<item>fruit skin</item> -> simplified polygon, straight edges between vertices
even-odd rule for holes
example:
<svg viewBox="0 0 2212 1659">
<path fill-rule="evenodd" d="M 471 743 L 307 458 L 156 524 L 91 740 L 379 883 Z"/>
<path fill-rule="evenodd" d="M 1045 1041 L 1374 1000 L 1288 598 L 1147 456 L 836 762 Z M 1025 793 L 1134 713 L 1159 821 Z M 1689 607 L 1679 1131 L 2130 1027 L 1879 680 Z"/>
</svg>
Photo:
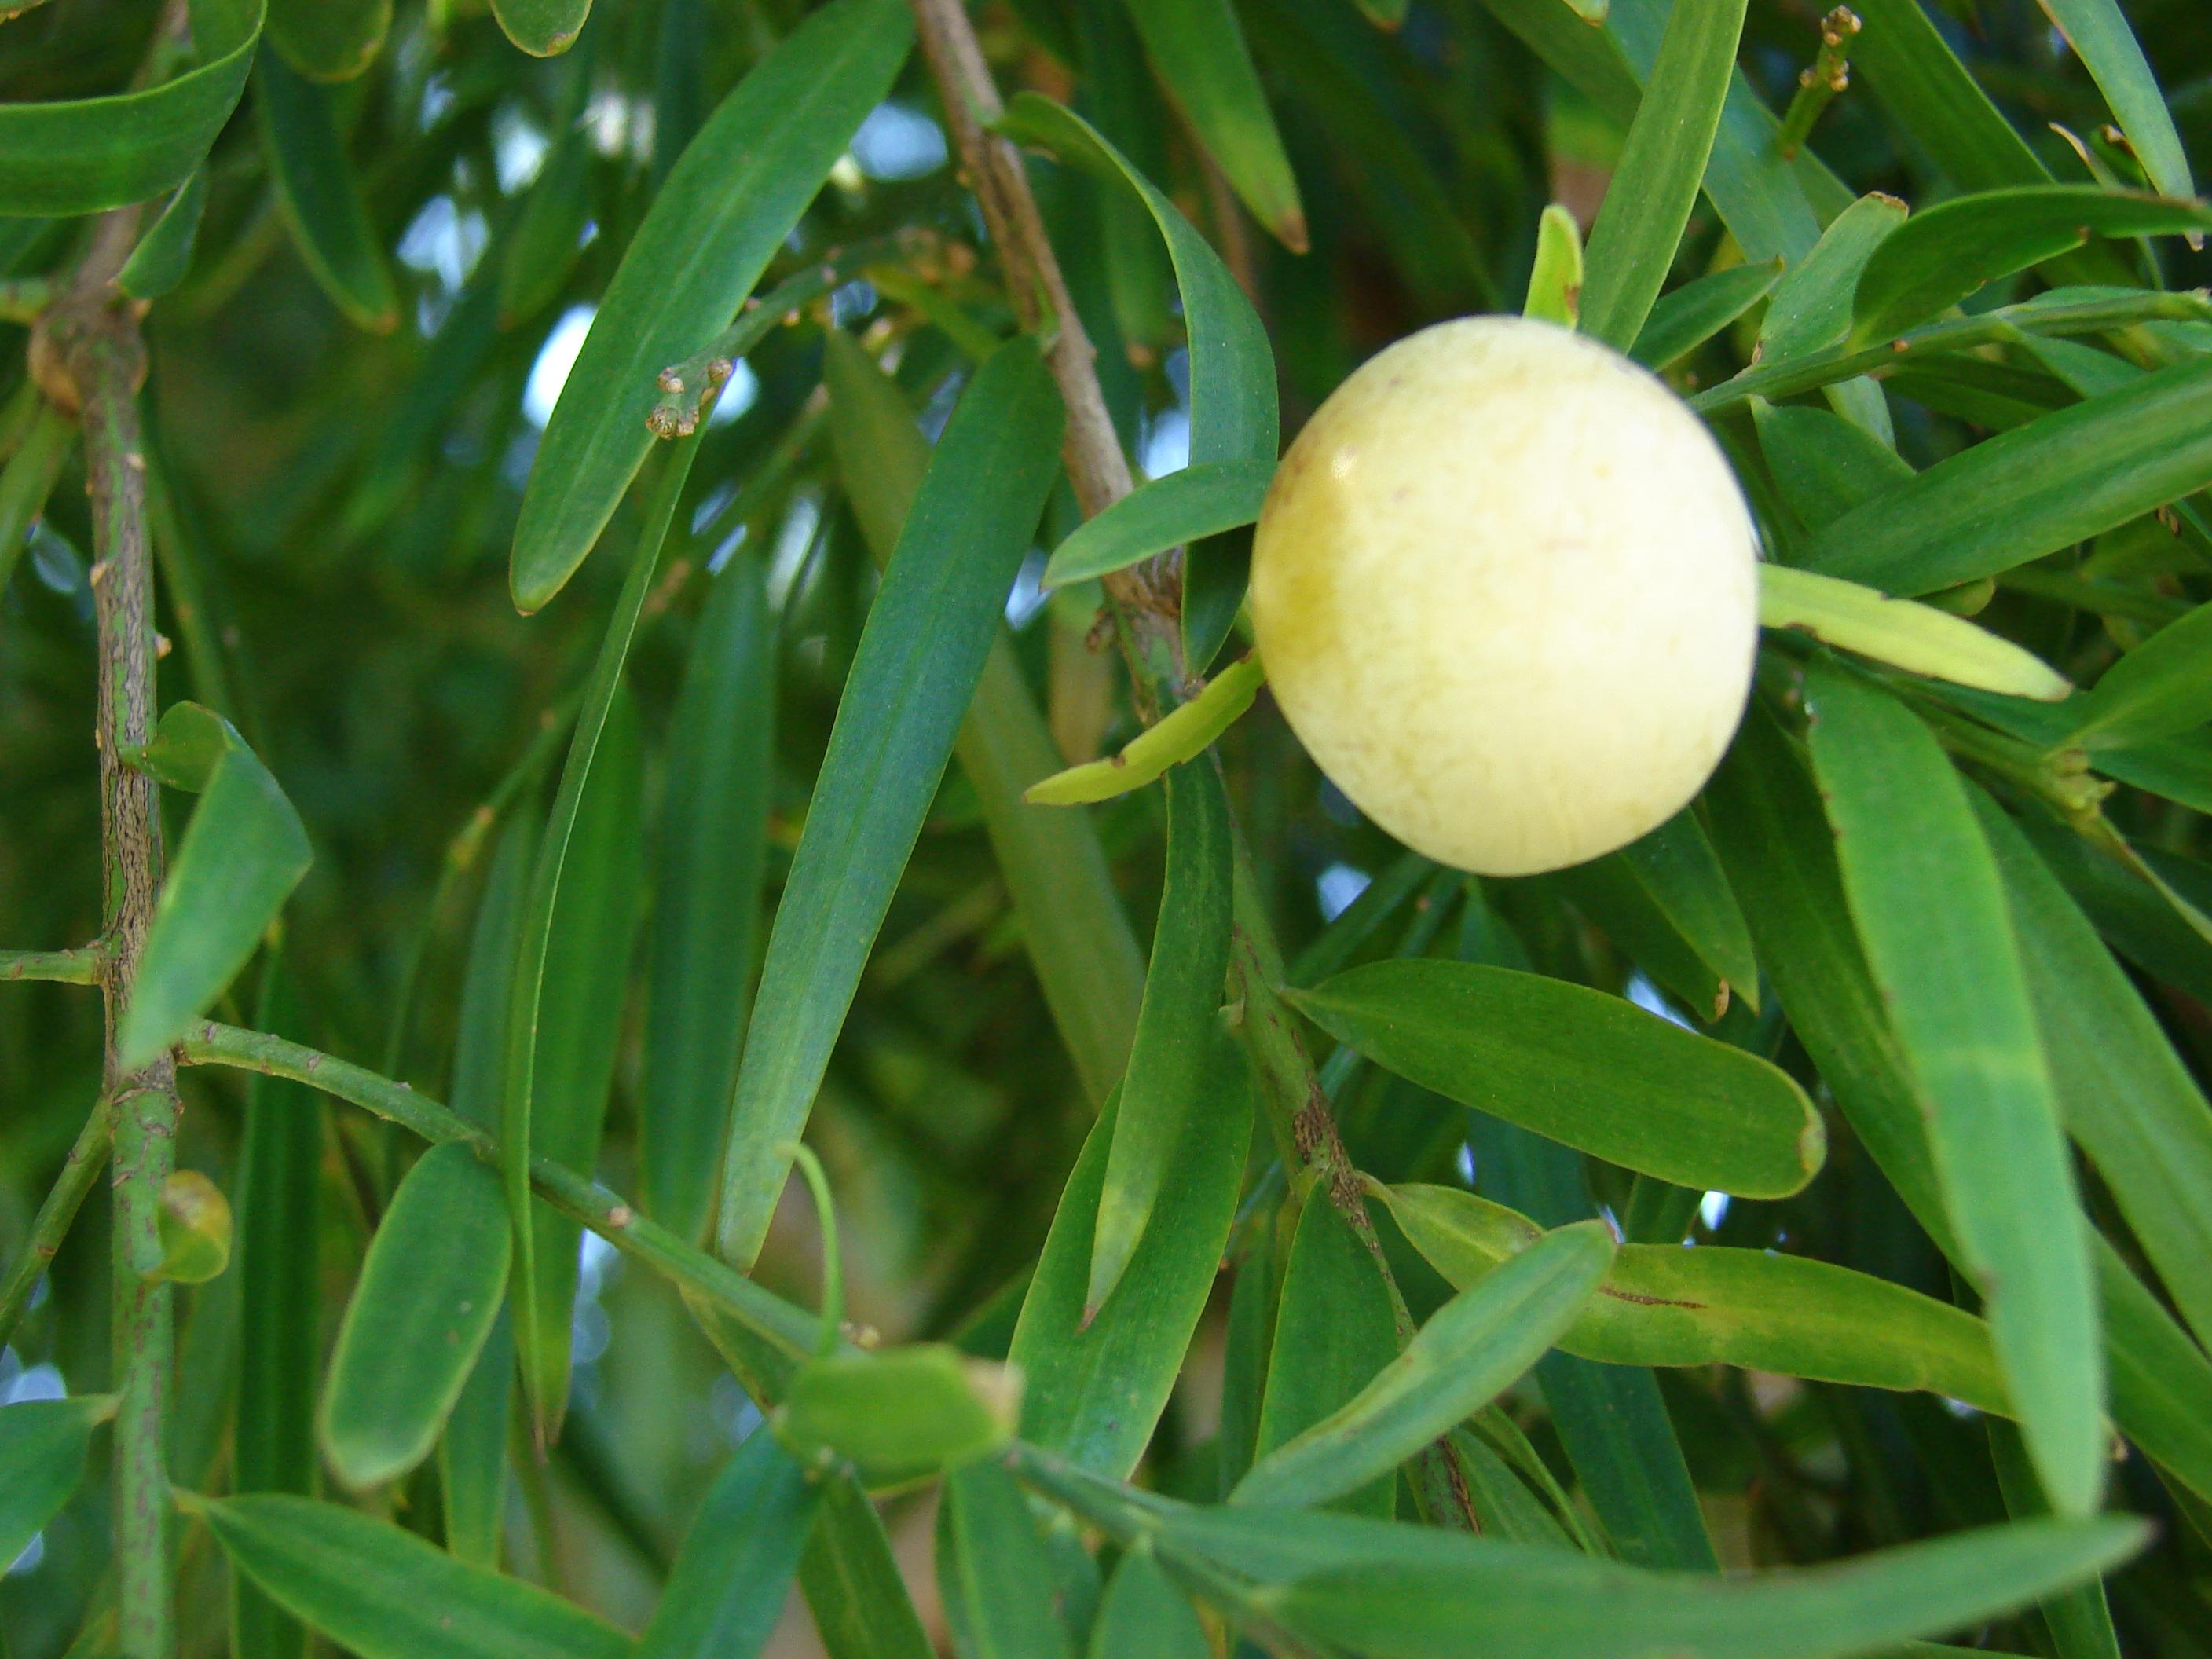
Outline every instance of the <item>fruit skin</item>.
<svg viewBox="0 0 2212 1659">
<path fill-rule="evenodd" d="M 1509 877 L 1562 867 L 1607 854 L 1658 826 L 1695 796 L 1728 746 L 1747 700 L 1758 630 L 1755 531 L 1728 462 L 1701 422 L 1656 379 L 1607 347 L 1545 322 L 1480 316 L 1431 326 L 1366 362 L 1324 403 L 1283 459 L 1264 504 L 1254 544 L 1250 605 L 1257 643 L 1279 706 L 1322 770 L 1372 819 L 1413 849 L 1474 872 Z"/>
</svg>

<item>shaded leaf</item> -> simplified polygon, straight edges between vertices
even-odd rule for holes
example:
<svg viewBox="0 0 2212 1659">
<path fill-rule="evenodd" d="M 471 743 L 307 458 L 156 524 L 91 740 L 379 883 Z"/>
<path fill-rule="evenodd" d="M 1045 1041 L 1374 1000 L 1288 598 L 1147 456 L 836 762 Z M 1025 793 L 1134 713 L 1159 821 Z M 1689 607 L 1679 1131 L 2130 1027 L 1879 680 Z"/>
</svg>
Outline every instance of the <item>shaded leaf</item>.
<svg viewBox="0 0 2212 1659">
<path fill-rule="evenodd" d="M 318 283 L 342 314 L 360 326 L 379 333 L 391 331 L 398 321 L 398 299 L 392 272 L 349 157 L 331 93 L 294 70 L 281 55 L 271 53 L 257 62 L 254 76 L 257 122 L 272 181 L 294 242 Z"/>
<path fill-rule="evenodd" d="M 1716 337 L 1772 291 L 1784 268 L 1779 258 L 1754 264 L 1737 264 L 1688 283 L 1656 299 L 1627 353 L 1632 358 L 1654 370 L 1667 366 Z"/>
<path fill-rule="evenodd" d="M 2090 72 L 2155 189 L 2171 198 L 2188 198 L 2195 194 L 2188 161 L 2166 99 L 2117 0 L 2039 0 L 2044 9 Z"/>
<path fill-rule="evenodd" d="M 22 1401 L 0 1407 L 0 1556 L 12 1564 L 72 1495 L 83 1476 L 93 1431 L 116 1414 L 117 1397 L 97 1394 L 54 1400 Z"/>
<path fill-rule="evenodd" d="M 781 1614 L 823 1490 L 781 1449 L 772 1436 L 756 1431 L 732 1457 L 699 1507 L 660 1595 L 653 1617 L 636 1645 L 637 1659 L 753 1659 L 763 1651 Z"/>
<path fill-rule="evenodd" d="M 482 1351 L 504 1295 L 510 1250 L 509 1231 L 499 1176 L 464 1145 L 451 1143 L 425 1152 L 398 1188 L 374 1234 L 332 1352 L 318 1425 L 325 1454 L 341 1482 L 357 1490 L 404 1476 L 429 1455 Z"/>
<path fill-rule="evenodd" d="M 809 1468 L 850 1468 L 865 1486 L 878 1486 L 911 1482 L 1001 1449 L 1012 1436 L 1020 1402 L 1019 1373 L 990 1362 L 969 1358 L 945 1344 L 921 1342 L 871 1353 L 838 1354 L 818 1358 L 800 1368 L 769 1422 L 775 1438 Z"/>
<path fill-rule="evenodd" d="M 546 57 L 567 51 L 574 42 L 588 16 L 592 0 L 492 0 L 492 9 L 504 33 L 517 46 L 533 56 Z"/>
<path fill-rule="evenodd" d="M 799 1577 L 828 1659 L 932 1659 L 934 1651 L 916 1613 L 880 1518 L 856 1481 L 846 1475 L 825 1480 L 799 1567 Z"/>
<path fill-rule="evenodd" d="M 2080 710 L 2066 740 L 2094 750 L 2144 743 L 2199 726 L 2212 715 L 2212 605 L 2198 607 L 2162 628 L 2106 669 Z"/>
<path fill-rule="evenodd" d="M 1068 1638 L 1052 1602 L 1053 1567 L 1020 1490 L 996 1463 L 980 1463 L 954 1472 L 946 1481 L 939 1534 L 939 1575 L 961 1659 L 1068 1659 Z"/>
<path fill-rule="evenodd" d="M 151 301 L 173 289 L 188 273 L 194 252 L 206 191 L 205 169 L 196 170 L 171 198 L 153 225 L 144 233 L 115 280 L 121 291 L 135 300 Z"/>
<path fill-rule="evenodd" d="M 299 74 L 322 82 L 346 81 L 358 76 L 375 60 L 392 21 L 392 0 L 269 0 L 266 29 L 269 42 Z"/>
<path fill-rule="evenodd" d="M 789 1165 L 783 1149 L 802 1128 L 875 936 L 906 865 L 981 672 L 1014 575 L 1056 471 L 1064 410 L 1035 345 L 1024 338 L 1002 347 L 977 371 L 940 439 L 868 616 L 771 935 L 731 1113 L 717 1241 L 725 1259 L 748 1265 L 757 1252 Z"/>
</svg>

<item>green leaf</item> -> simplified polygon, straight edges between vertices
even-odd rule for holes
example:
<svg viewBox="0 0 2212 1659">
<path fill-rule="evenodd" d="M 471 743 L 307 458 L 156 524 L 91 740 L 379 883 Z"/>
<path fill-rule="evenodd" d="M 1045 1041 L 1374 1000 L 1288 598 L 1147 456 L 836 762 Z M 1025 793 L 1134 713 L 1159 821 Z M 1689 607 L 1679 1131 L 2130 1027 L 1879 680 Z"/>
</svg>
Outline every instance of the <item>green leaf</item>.
<svg viewBox="0 0 2212 1659">
<path fill-rule="evenodd" d="M 1329 1419 L 1358 1397 L 1400 1357 L 1400 1341 L 1382 1268 L 1323 1192 L 1316 1189 L 1299 1212 L 1277 1305 L 1274 1334 L 1255 1444 L 1255 1469 L 1264 1466 L 1271 1454 Z M 1387 1468 L 1372 1482 L 1335 1498 L 1336 1509 L 1387 1517 L 1395 1510 L 1395 1478 Z"/>
<path fill-rule="evenodd" d="M 2074 690 L 2065 678 L 2025 649 L 1960 617 L 1838 579 L 1771 564 L 1760 568 L 1760 623 L 1765 628 L 1802 630 L 1821 641 L 1917 673 L 2011 696 L 2057 702 Z"/>
<path fill-rule="evenodd" d="M 1153 947 L 1128 1068 L 1122 1085 L 1099 1203 L 1085 1302 L 1086 1324 L 1109 1298 L 1147 1231 L 1193 1116 L 1212 1108 L 1202 1097 L 1229 960 L 1232 832 L 1225 790 L 1218 768 L 1204 759 L 1171 770 L 1167 775 L 1167 866 Z"/>
<path fill-rule="evenodd" d="M 1169 1579 L 1147 1551 L 1126 1553 L 1111 1577 L 1091 1631 L 1088 1651 L 1091 1659 L 1209 1659 L 1212 1650 L 1189 1599 Z"/>
<path fill-rule="evenodd" d="M 732 1457 L 699 1507 L 662 1591 L 653 1619 L 638 1643 L 635 1659 L 757 1659 L 780 1620 L 823 1490 L 787 1455 L 772 1436 L 756 1431 Z"/>
<path fill-rule="evenodd" d="M 1761 361 L 1782 360 L 1842 341 L 1850 331 L 1853 297 L 1869 259 L 1907 219 L 1907 205 L 1893 197 L 1875 191 L 1858 198 L 1828 226 L 1817 246 L 1778 283 L 1759 333 Z"/>
<path fill-rule="evenodd" d="M 115 1415 L 118 1401 L 114 1395 L 95 1395 L 55 1400 L 24 1401 L 0 1407 L 0 1554 L 12 1564 L 73 1494 L 83 1476 L 93 1431 Z"/>
<path fill-rule="evenodd" d="M 670 172 L 625 252 L 550 419 L 526 489 L 515 535 L 510 585 L 519 609 L 535 611 L 557 594 L 594 545 L 653 441 L 645 422 L 659 398 L 658 373 L 703 349 L 726 325 L 807 206 L 864 116 L 884 95 L 907 55 L 913 26 L 901 0 L 834 0 L 792 31 L 725 99 Z"/>
<path fill-rule="evenodd" d="M 2106 670 L 2086 700 L 2066 740 L 2094 750 L 2142 744 L 2200 726 L 2212 712 L 2212 605 L 2200 606 L 2160 629 Z"/>
<path fill-rule="evenodd" d="M 1953 52 L 1919 0 L 1869 0 L 1854 5 L 1864 25 L 1849 47 L 1855 82 L 1863 82 L 1917 148 L 1963 191 L 1978 191 L 2047 182 L 2051 176 Z"/>
<path fill-rule="evenodd" d="M 1683 1030 L 1617 997 L 1544 976 L 1474 963 L 1414 959 L 1367 963 L 1290 1000 L 1337 1039 L 1422 1086 L 1631 1169 L 1680 1184 L 1753 1196 L 1783 1196 L 1800 1189 L 1820 1167 L 1826 1148 L 1820 1119 L 1800 1088 L 1778 1069 L 1750 1054 Z"/>
<path fill-rule="evenodd" d="M 319 1419 L 320 1442 L 332 1470 L 344 1485 L 359 1491 L 404 1476 L 429 1455 L 483 1348 L 504 1295 L 510 1251 L 509 1231 L 499 1177 L 465 1146 L 451 1143 L 426 1151 L 400 1183 L 374 1236 L 331 1354 Z"/>
<path fill-rule="evenodd" d="M 2099 87 L 2154 188 L 2171 198 L 2188 198 L 2196 194 L 2188 161 L 2166 99 L 2117 0 L 2039 0 L 2043 9 L 2062 33 Z"/>
<path fill-rule="evenodd" d="M 1996 574 L 2111 529 L 2212 483 L 2212 360 L 2194 358 L 2149 374 L 2122 389 L 2067 407 L 1968 448 L 1846 513 L 1815 534 L 1797 561 L 1803 567 L 1909 597 Z"/>
<path fill-rule="evenodd" d="M 1577 325 L 1584 278 L 1583 251 L 1578 226 L 1571 210 L 1554 203 L 1545 207 L 1540 217 L 1537 248 L 1528 286 L 1522 314 L 1571 329 Z"/>
<path fill-rule="evenodd" d="M 2002 1415 L 2009 1412 L 1984 1326 L 1969 1313 L 1900 1285 L 1812 1258 L 1729 1247 L 1623 1244 L 1595 1297 L 1555 1341 L 1567 1353 L 1615 1365 L 1695 1366 L 1713 1364 L 1864 1387 L 1932 1392 Z M 1431 1265 L 1462 1291 L 1549 1234 L 1517 1212 L 1457 1188 L 1407 1184 L 1382 1189 L 1395 1219 Z"/>
<path fill-rule="evenodd" d="M 1067 1632 L 1052 1603 L 1053 1565 L 1019 1489 L 996 1463 L 981 1463 L 955 1471 L 945 1483 L 939 1535 L 938 1574 L 960 1659 L 1069 1659 Z"/>
<path fill-rule="evenodd" d="M 1169 1401 L 1212 1289 L 1240 1192 L 1253 1120 L 1252 1085 L 1241 1047 L 1224 1033 L 1214 1039 L 1200 1095 L 1204 1108 L 1190 1115 L 1121 1290 L 1087 1325 L 1083 1322 L 1093 1237 L 1116 1111 L 1111 1100 L 1094 1126 L 1065 1188 L 1014 1332 L 1009 1357 L 1026 1377 L 1023 1418 L 1025 1439 L 1116 1479 L 1134 1470 Z"/>
<path fill-rule="evenodd" d="M 1271 458 L 1217 461 L 1191 465 L 1142 485 L 1077 528 L 1056 548 L 1043 573 L 1042 586 L 1050 589 L 1106 574 L 1199 538 L 1255 522 L 1275 471 Z"/>
<path fill-rule="evenodd" d="M 1189 346 L 1190 465 L 1243 461 L 1275 463 L 1279 441 L 1276 371 L 1265 325 L 1221 258 L 1159 191 L 1080 118 L 1036 94 L 1018 92 L 1010 101 L 999 129 L 1012 138 L 1052 149 L 1064 160 L 1135 194 L 1150 211 L 1167 244 L 1180 292 Z"/>
<path fill-rule="evenodd" d="M 1408 1345 L 1350 1401 L 1261 1457 L 1232 1494 L 1232 1503 L 1255 1506 L 1305 1507 L 1321 1504 L 1383 1476 L 1487 1404 L 1530 1367 L 1578 1316 L 1611 1266 L 1614 1246 L 1605 1223 L 1593 1219 L 1549 1233 L 1432 1314 Z"/>
<path fill-rule="evenodd" d="M 1808 529 L 1818 532 L 1867 499 L 1911 481 L 1916 470 L 1881 439 L 1856 422 L 1826 409 L 1807 406 L 1775 406 L 1755 396 L 1750 404 L 1762 453 L 1785 505 Z"/>
<path fill-rule="evenodd" d="M 149 301 L 172 291 L 190 271 L 205 198 L 206 175 L 204 168 L 194 172 L 172 197 L 153 225 L 142 237 L 115 280 L 119 289 L 132 299 Z"/>
<path fill-rule="evenodd" d="M 769 1422 L 776 1440 L 810 1469 L 848 1467 L 868 1487 L 895 1486 L 931 1476 L 1002 1449 L 1013 1435 L 1020 1395 L 1018 1372 L 966 1356 L 948 1345 L 922 1342 L 875 1352 L 833 1355 L 812 1361 L 799 1370 Z"/>
<path fill-rule="evenodd" d="M 641 1182 L 646 1210 L 687 1240 L 702 1237 L 712 1213 L 727 1102 L 735 1085 L 746 1000 L 754 968 L 773 778 L 775 684 L 772 630 L 760 561 L 740 553 L 713 582 L 696 631 L 668 740 L 668 765 L 658 842 L 646 1054 L 639 1121 Z"/>
<path fill-rule="evenodd" d="M 1778 258 L 1752 264 L 1738 264 L 1687 283 L 1656 300 L 1627 353 L 1633 360 L 1656 370 L 1673 363 L 1719 334 L 1771 292 L 1783 273 L 1784 263 Z"/>
<path fill-rule="evenodd" d="M 799 1580 L 827 1659 L 933 1659 L 934 1650 L 921 1625 L 876 1509 L 854 1479 L 841 1475 L 825 1480 L 799 1568 Z"/>
<path fill-rule="evenodd" d="M 198 1170 L 175 1170 L 165 1176 L 161 1185 L 155 1219 L 160 1253 L 158 1265 L 144 1276 L 150 1280 L 192 1285 L 202 1284 L 222 1274 L 230 1264 L 234 1224 L 229 1205 L 219 1188 Z"/>
<path fill-rule="evenodd" d="M 1932 734 L 1901 705 L 1828 665 L 1815 663 L 1808 678 L 1812 750 L 1835 832 L 1849 908 L 1924 1109 L 1938 1181 L 1968 1269 L 1984 1296 L 1996 1348 L 2033 1461 L 2056 1511 L 2077 1516 L 2094 1510 L 2103 1477 L 2103 1370 L 2086 1227 L 2002 883 L 1960 781 Z"/>
<path fill-rule="evenodd" d="M 529 1583 L 459 1562 L 413 1534 L 356 1510 L 287 1494 L 190 1500 L 190 1507 L 205 1520 L 234 1566 L 291 1613 L 362 1659 L 418 1659 L 433 1653 L 443 1659 L 629 1659 L 635 1650 L 629 1638 L 593 1615 Z"/>
<path fill-rule="evenodd" d="M 982 809 L 985 826 L 1048 1006 L 1088 1097 L 1102 1102 L 1121 1074 L 1128 1055 L 1141 994 L 1144 963 L 1089 815 L 1035 811 L 1022 799 L 1024 789 L 1058 769 L 1062 761 L 1039 713 L 1003 629 L 994 640 L 954 749 Z M 878 563 L 888 562 L 927 463 L 929 450 L 902 392 L 847 335 L 834 330 L 826 337 L 824 364 L 831 395 L 831 433 L 845 489 Z"/>
<path fill-rule="evenodd" d="M 1670 268 L 1707 166 L 1732 76 L 1746 7 L 1740 0 L 1711 0 L 1709 4 L 1671 9 L 1662 46 L 1589 239 L 1581 328 L 1593 337 L 1626 351 L 1641 331 Z"/>
<path fill-rule="evenodd" d="M 580 254 L 585 231 L 591 221 L 593 149 L 581 108 L 571 112 L 568 125 L 556 137 L 497 261 L 497 313 L 501 326 L 513 326 L 537 316 L 561 293 Z M 588 80 L 579 89 L 588 90 Z"/>
<path fill-rule="evenodd" d="M 314 1091 L 287 1080 L 258 1073 L 248 1079 L 237 1187 L 237 1274 L 240 1283 L 239 1367 L 233 1419 L 231 1487 L 234 1492 L 313 1492 L 317 1475 L 314 1423 L 316 1374 L 322 1351 L 322 1282 L 318 1252 L 301 1248 L 301 1241 L 320 1237 L 324 1111 Z M 274 1659 L 301 1659 L 307 1642 L 301 1626 L 248 1584 L 234 1577 L 230 1611 L 239 1650 Z M 290 1029 L 295 1023 L 290 992 L 276 953 L 264 960 L 255 1023 L 263 1030 Z"/>
<path fill-rule="evenodd" d="M 2033 185 L 1954 198 L 1919 212 L 1882 241 L 1868 259 L 1854 295 L 1852 338 L 1859 345 L 1886 340 L 1925 321 L 1992 283 L 2086 245 L 2091 236 L 2133 236 L 2199 232 L 2212 226 L 2212 207 L 2083 185 Z"/>
<path fill-rule="evenodd" d="M 270 0 L 266 28 L 269 44 L 300 74 L 320 82 L 343 82 L 362 74 L 374 61 L 388 33 L 393 15 L 392 0 Z"/>
<path fill-rule="evenodd" d="M 558 823 L 571 770 L 587 766 L 562 837 L 550 828 L 541 844 L 531 893 L 531 923 L 510 1007 L 502 1139 L 517 1138 L 531 1154 L 579 1170 L 595 1168 L 621 1037 L 630 957 L 644 894 L 643 744 L 635 702 L 617 686 L 595 745 L 584 752 L 580 728 L 554 811 Z M 517 1237 L 515 1335 L 523 1381 L 544 1443 L 554 1438 L 567 1401 L 580 1224 L 543 1206 L 515 1203 L 512 1151 L 507 1157 L 509 1206 Z M 517 1033 L 530 1033 L 528 1058 L 518 1058 Z M 524 977 L 533 958 L 539 972 Z"/>
<path fill-rule="evenodd" d="M 801 1131 L 871 947 L 915 843 L 981 672 L 1012 580 L 1056 472 L 1064 410 L 1034 343 L 1022 338 L 1000 349 L 975 375 L 938 445 L 867 618 L 772 932 L 732 1109 L 717 1239 L 724 1259 L 748 1266 L 757 1254 L 789 1167 L 783 1148 Z"/>
<path fill-rule="evenodd" d="M 1152 64 L 1231 187 L 1262 224 L 1293 251 L 1307 248 L 1307 228 L 1297 187 L 1231 0 L 1124 0 Z"/>
<path fill-rule="evenodd" d="M 1060 807 L 1093 804 L 1127 793 L 1196 759 L 1250 707 L 1265 679 L 1265 669 L 1255 656 L 1249 654 L 1228 665 L 1195 692 L 1135 737 L 1115 755 L 1056 772 L 1029 787 L 1022 799 L 1030 805 Z"/>
<path fill-rule="evenodd" d="M 538 58 L 552 56 L 567 51 L 574 42 L 588 17 L 592 0 L 492 0 L 492 10 L 507 38 L 524 52 Z"/>
<path fill-rule="evenodd" d="M 343 315 L 371 332 L 388 332 L 398 324 L 398 299 L 385 252 L 351 162 L 331 92 L 298 73 L 277 53 L 259 58 L 254 74 L 257 123 L 272 181 L 295 244 L 316 281 Z"/>
<path fill-rule="evenodd" d="M 1755 1012 L 1759 1005 L 1758 969 L 1747 926 L 1709 842 L 1692 810 L 1686 808 L 1663 824 L 1616 853 L 1556 873 L 1550 880 L 1605 930 L 1614 944 L 1644 967 L 1662 988 L 1687 1004 L 1702 1019 L 1719 1019 L 1732 997 L 1740 994 Z"/>
<path fill-rule="evenodd" d="M 292 803 L 229 723 L 199 704 L 179 702 L 165 713 L 140 763 L 158 778 L 201 795 L 161 890 L 118 1036 L 121 1066 L 131 1071 L 145 1066 L 213 1003 L 238 972 L 313 860 L 307 836 Z"/>
<path fill-rule="evenodd" d="M 0 215 L 67 216 L 89 214 L 138 202 L 179 186 L 199 167 L 243 93 L 264 21 L 262 0 L 198 0 L 191 11 L 198 66 L 147 90 L 72 100 L 0 104 Z"/>
<path fill-rule="evenodd" d="M 1381 1538 L 1344 1565 L 1321 1565 L 1264 1592 L 1261 1604 L 1294 1632 L 1386 1659 L 1613 1659 L 1623 1653 L 1681 1655 L 1684 1659 L 1837 1659 L 1911 1636 L 1956 1629 L 2095 1575 L 2140 1550 L 2147 1534 L 2141 1522 L 2117 1517 L 2072 1522 L 2041 1522 L 1966 1533 L 1820 1568 L 1765 1572 L 1736 1581 L 1696 1574 L 1658 1574 L 1565 1553 L 1427 1531 L 1387 1543 Z"/>
<path fill-rule="evenodd" d="M 1972 799 L 2005 881 L 2014 924 L 2066 1127 L 2097 1168 L 2121 1213 L 2184 1317 L 2202 1338 L 2212 1334 L 2212 1287 L 2200 1265 L 2212 1255 L 2212 1110 L 2152 1011 L 2019 828 L 1978 791 Z M 2055 827 L 2040 841 L 2075 840 L 2070 830 Z"/>
</svg>

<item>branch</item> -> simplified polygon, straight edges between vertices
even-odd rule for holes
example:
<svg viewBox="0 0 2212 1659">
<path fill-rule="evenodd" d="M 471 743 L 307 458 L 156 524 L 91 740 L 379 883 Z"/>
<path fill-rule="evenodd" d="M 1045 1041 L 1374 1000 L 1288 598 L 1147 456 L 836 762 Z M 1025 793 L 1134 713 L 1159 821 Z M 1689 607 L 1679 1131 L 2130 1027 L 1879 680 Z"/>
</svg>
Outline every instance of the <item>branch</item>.
<svg viewBox="0 0 2212 1659">
<path fill-rule="evenodd" d="M 65 1238 L 82 1202 L 109 1154 L 113 1110 L 104 1094 L 95 1103 L 69 1154 L 67 1163 L 35 1216 L 22 1255 L 0 1289 L 0 1347 L 4 1347 L 12 1338 L 36 1286 Z"/>
<path fill-rule="evenodd" d="M 820 1322 L 640 1213 L 611 1189 L 547 1158 L 532 1159 L 531 1185 L 541 1199 L 669 1280 L 716 1304 L 750 1331 L 796 1360 L 817 1352 Z M 409 1085 L 276 1036 L 204 1021 L 191 1027 L 177 1052 L 186 1065 L 220 1065 L 286 1079 L 353 1103 L 433 1143 L 461 1142 L 495 1170 L 501 1167 L 498 1143 L 489 1133 Z"/>
<path fill-rule="evenodd" d="M 104 943 L 50 951 L 0 951 L 0 982 L 40 981 L 99 986 L 110 954 Z"/>
</svg>

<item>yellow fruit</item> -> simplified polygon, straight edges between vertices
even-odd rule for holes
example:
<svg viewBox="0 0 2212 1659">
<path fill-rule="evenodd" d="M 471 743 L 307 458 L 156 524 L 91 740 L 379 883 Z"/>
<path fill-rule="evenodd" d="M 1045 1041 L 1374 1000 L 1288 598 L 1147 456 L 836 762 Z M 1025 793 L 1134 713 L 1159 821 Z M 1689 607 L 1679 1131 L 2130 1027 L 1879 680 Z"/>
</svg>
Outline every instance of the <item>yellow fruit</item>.
<svg viewBox="0 0 2212 1659">
<path fill-rule="evenodd" d="M 1545 322 L 1484 316 L 1435 325 L 1398 343 L 1363 366 L 1328 399 L 1293 444 L 1274 477 L 1255 532 L 1250 602 L 1257 643 L 1279 706 L 1322 770 L 1369 817 L 1413 849 L 1479 874 L 1517 875 L 1563 867 L 1609 853 L 1663 823 L 1696 795 L 1732 738 L 1747 697 L 1758 628 L 1755 532 L 1729 465 L 1699 421 L 1655 378 L 1607 347 Z"/>
</svg>

